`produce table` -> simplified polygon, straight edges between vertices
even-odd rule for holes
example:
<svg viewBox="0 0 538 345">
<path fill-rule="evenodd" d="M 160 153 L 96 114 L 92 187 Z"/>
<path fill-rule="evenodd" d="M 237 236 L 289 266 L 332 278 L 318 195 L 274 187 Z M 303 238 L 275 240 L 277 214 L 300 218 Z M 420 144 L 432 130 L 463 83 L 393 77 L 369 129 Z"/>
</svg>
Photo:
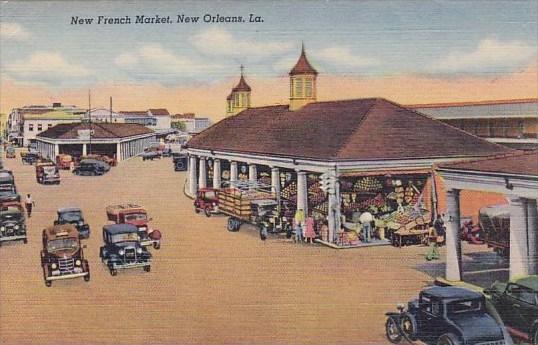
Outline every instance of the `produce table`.
<svg viewBox="0 0 538 345">
<path fill-rule="evenodd" d="M 400 248 L 402 247 L 403 239 L 407 237 L 407 238 L 411 237 L 412 238 L 414 237 L 419 239 L 422 243 L 422 239 L 429 234 L 429 230 L 425 229 L 426 230 L 399 230 L 395 232 L 394 233 L 392 237 L 392 244 Z"/>
</svg>

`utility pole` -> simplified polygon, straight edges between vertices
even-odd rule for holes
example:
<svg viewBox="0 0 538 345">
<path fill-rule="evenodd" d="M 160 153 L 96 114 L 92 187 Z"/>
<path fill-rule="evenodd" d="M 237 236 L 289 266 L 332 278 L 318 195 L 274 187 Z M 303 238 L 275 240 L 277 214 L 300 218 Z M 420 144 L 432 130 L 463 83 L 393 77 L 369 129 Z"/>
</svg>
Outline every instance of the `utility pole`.
<svg viewBox="0 0 538 345">
<path fill-rule="evenodd" d="M 110 95 L 110 123 L 114 122 L 113 121 L 112 108 L 112 98 Z"/>
<path fill-rule="evenodd" d="M 89 123 L 89 154 L 93 153 L 92 152 L 92 127 L 91 108 L 91 91 L 89 88 L 88 93 L 88 105 Z"/>
</svg>

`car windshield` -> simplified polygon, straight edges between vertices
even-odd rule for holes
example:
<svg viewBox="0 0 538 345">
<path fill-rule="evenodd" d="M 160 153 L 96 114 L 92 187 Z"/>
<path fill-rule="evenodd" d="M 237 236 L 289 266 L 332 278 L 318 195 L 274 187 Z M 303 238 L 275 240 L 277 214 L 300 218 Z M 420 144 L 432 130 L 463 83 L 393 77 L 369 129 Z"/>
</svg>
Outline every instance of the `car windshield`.
<svg viewBox="0 0 538 345">
<path fill-rule="evenodd" d="M 56 172 L 56 167 L 50 166 L 48 166 L 43 168 L 44 174 L 49 175 L 54 175 Z"/>
<path fill-rule="evenodd" d="M 133 214 L 129 214 L 125 215 L 125 221 L 129 222 L 136 221 L 145 220 L 147 219 L 147 215 L 143 213 L 131 213 Z"/>
<path fill-rule="evenodd" d="M 21 219 L 22 215 L 21 210 L 15 207 L 10 207 L 1 211 L 0 212 L 0 216 L 1 220 L 5 221 L 8 220 L 17 220 Z"/>
<path fill-rule="evenodd" d="M 475 312 L 482 311 L 483 309 L 483 302 L 479 299 L 474 299 L 470 300 L 462 300 L 448 303 L 448 314 L 459 314 Z"/>
<path fill-rule="evenodd" d="M 48 242 L 47 244 L 47 248 L 49 252 L 52 252 L 62 250 L 70 250 L 77 249 L 78 247 L 78 241 L 74 238 L 64 238 L 62 239 L 56 239 Z"/>
<path fill-rule="evenodd" d="M 82 215 L 80 211 L 71 211 L 67 212 L 60 214 L 60 219 L 61 221 L 72 222 L 78 221 L 82 219 Z"/>
<path fill-rule="evenodd" d="M 208 199 L 216 199 L 216 193 L 213 191 L 206 191 L 205 194 L 205 198 Z"/>
<path fill-rule="evenodd" d="M 12 186 L 8 189 L 9 188 L 0 188 L 0 196 L 7 196 L 14 195 L 15 193 L 15 191 L 13 187 Z"/>
<path fill-rule="evenodd" d="M 133 241 L 139 241 L 139 237 L 138 233 L 134 232 L 130 232 L 132 233 L 122 233 L 113 235 L 111 238 L 112 243 L 128 242 Z"/>
</svg>

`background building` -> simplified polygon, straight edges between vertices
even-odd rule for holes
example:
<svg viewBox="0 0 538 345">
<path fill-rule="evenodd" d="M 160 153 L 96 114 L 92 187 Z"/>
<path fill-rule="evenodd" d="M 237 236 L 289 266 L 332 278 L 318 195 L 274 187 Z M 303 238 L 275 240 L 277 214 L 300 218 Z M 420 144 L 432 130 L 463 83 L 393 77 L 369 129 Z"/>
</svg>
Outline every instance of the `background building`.
<svg viewBox="0 0 538 345">
<path fill-rule="evenodd" d="M 195 134 L 199 133 L 212 125 L 212 121 L 207 117 L 196 117 L 194 113 L 186 113 L 182 114 L 176 114 L 172 116 L 172 127 L 189 134 Z"/>
<path fill-rule="evenodd" d="M 428 115 L 490 141 L 519 149 L 538 149 L 538 99 L 517 99 L 515 100 L 507 100 L 432 104 L 412 105 L 408 107 Z"/>
</svg>

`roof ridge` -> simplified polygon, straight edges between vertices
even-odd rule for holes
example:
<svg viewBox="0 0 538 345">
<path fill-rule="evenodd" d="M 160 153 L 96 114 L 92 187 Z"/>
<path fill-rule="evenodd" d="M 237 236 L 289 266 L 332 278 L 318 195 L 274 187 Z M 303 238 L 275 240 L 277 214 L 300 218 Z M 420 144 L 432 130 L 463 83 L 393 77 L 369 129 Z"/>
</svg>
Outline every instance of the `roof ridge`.
<svg viewBox="0 0 538 345">
<path fill-rule="evenodd" d="M 460 160 L 453 162 L 445 163 L 438 167 L 444 167 L 455 166 L 462 163 L 471 163 L 485 161 L 497 160 L 506 158 L 522 156 L 536 154 L 538 153 L 538 149 L 534 150 L 527 151 L 521 150 L 515 150 L 515 152 L 504 153 L 483 157 L 476 158 L 471 160 Z"/>
<path fill-rule="evenodd" d="M 508 104 L 514 104 L 525 103 L 538 102 L 538 98 L 517 98 L 513 99 L 493 100 L 470 101 L 454 102 L 439 103 L 409 104 L 403 106 L 410 108 L 430 108 L 458 106 L 483 105 Z"/>
<path fill-rule="evenodd" d="M 364 114 L 351 133 L 350 133 L 341 146 L 336 152 L 336 157 L 338 157 L 341 151 L 345 148 L 347 148 L 347 146 L 349 142 L 354 135 L 360 128 L 362 124 L 369 115 L 371 111 L 378 103 L 377 104 L 378 100 L 376 97 L 372 103 L 372 104 Z"/>
<path fill-rule="evenodd" d="M 118 133 L 115 132 L 111 130 L 104 127 L 102 126 L 105 124 L 101 123 L 96 123 L 95 125 L 99 126 L 102 130 L 107 132 L 113 135 L 114 136 L 119 137 Z M 91 128 L 91 124 L 90 122 L 90 126 Z M 123 124 L 127 124 L 129 123 L 125 123 Z M 112 124 L 111 122 L 110 124 Z M 108 126 L 108 123 L 107 124 Z"/>
</svg>

